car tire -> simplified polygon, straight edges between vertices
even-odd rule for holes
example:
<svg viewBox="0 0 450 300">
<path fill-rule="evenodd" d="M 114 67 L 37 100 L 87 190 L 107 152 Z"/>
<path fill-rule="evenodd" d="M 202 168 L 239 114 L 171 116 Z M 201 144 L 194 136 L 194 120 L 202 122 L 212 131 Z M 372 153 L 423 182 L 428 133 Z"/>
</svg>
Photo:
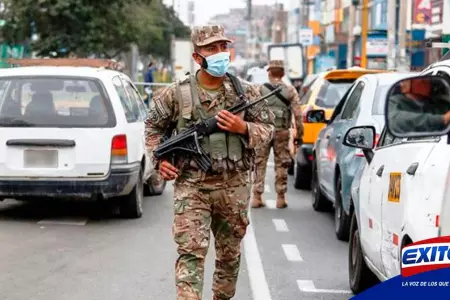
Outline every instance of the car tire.
<svg viewBox="0 0 450 300">
<path fill-rule="evenodd" d="M 335 215 L 334 219 L 336 236 L 339 240 L 344 241 L 348 241 L 349 237 L 350 223 L 350 217 L 348 216 L 343 208 L 342 199 L 342 182 L 340 174 L 336 182 L 335 204 Z"/>
<path fill-rule="evenodd" d="M 165 189 L 166 185 L 166 181 L 161 178 L 160 180 L 154 180 L 153 176 L 159 176 L 155 173 L 149 178 L 145 184 L 144 192 L 144 196 L 153 196 L 162 195 Z"/>
<path fill-rule="evenodd" d="M 288 175 L 294 175 L 294 168 L 295 162 L 292 158 L 291 161 L 291 163 L 289 168 L 288 169 Z"/>
<path fill-rule="evenodd" d="M 143 169 L 141 168 L 139 172 L 138 180 L 137 180 L 136 184 L 130 194 L 129 194 L 120 198 L 120 215 L 125 218 L 130 218 L 134 219 L 142 217 L 143 211 L 144 188 L 143 177 Z"/>
<path fill-rule="evenodd" d="M 322 211 L 320 212 L 329 211 L 331 208 L 331 203 L 325 196 L 321 190 L 320 185 L 318 181 L 317 167 L 316 162 L 313 162 L 312 173 L 311 187 L 312 193 L 312 205 L 315 211 Z"/>
<path fill-rule="evenodd" d="M 350 231 L 349 252 L 348 256 L 349 276 L 349 282 L 350 288 L 355 295 L 360 293 L 377 284 L 379 281 L 377 277 L 374 274 L 368 267 L 364 259 L 364 257 L 360 242 L 360 236 L 356 216 L 354 212 L 351 219 Z"/>
<path fill-rule="evenodd" d="M 298 162 L 294 162 L 294 186 L 296 189 L 305 190 L 309 190 L 311 187 L 311 173 L 309 172 L 307 167 L 302 167 Z"/>
</svg>

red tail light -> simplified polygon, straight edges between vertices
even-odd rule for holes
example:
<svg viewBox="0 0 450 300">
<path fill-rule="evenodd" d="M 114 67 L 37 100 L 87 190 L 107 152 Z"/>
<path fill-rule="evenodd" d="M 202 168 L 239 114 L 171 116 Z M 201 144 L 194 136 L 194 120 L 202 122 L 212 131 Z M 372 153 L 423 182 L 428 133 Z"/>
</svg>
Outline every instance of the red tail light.
<svg viewBox="0 0 450 300">
<path fill-rule="evenodd" d="M 355 156 L 360 157 L 364 157 L 364 154 L 362 150 L 358 149 L 357 150 L 355 153 Z M 380 136 L 379 134 L 376 134 L 375 139 L 374 147 L 376 147 L 378 144 Z"/>
<path fill-rule="evenodd" d="M 127 139 L 126 135 L 117 135 L 112 138 L 111 152 L 111 157 L 112 163 L 126 163 L 127 161 L 127 157 L 128 153 L 127 148 Z"/>
</svg>

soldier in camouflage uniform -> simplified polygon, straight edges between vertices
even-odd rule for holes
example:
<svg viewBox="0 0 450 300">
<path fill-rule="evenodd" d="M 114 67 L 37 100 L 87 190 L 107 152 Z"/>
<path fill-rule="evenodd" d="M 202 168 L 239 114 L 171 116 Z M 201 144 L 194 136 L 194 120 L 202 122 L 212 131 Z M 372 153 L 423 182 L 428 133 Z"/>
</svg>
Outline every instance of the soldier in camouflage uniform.
<svg viewBox="0 0 450 300">
<path fill-rule="evenodd" d="M 252 204 L 253 209 L 265 206 L 262 196 L 264 189 L 264 185 L 266 168 L 271 148 L 273 147 L 276 177 L 275 180 L 275 187 L 277 195 L 276 208 L 287 208 L 287 202 L 285 198 L 287 187 L 288 169 L 291 163 L 291 158 L 289 148 L 289 130 L 291 123 L 292 111 L 295 118 L 297 129 L 297 137 L 296 144 L 301 143 L 301 139 L 303 135 L 303 127 L 299 96 L 294 86 L 284 84 L 282 81 L 284 74 L 284 61 L 276 60 L 270 62 L 268 70 L 270 82 L 260 86 L 260 91 L 262 95 L 268 94 L 282 84 L 283 88 L 281 92 L 268 98 L 269 108 L 275 115 L 275 131 L 273 139 L 269 144 L 264 145 L 257 151 L 256 164 L 256 170 L 254 176 L 254 182 Z"/>
<path fill-rule="evenodd" d="M 264 101 L 239 115 L 234 115 L 224 110 L 239 101 L 230 79 L 226 74 L 230 58 L 228 47 L 229 40 L 224 35 L 223 26 L 215 26 L 194 27 L 191 36 L 194 47 L 193 59 L 202 66 L 200 70 L 184 79 L 173 84 L 153 99 L 146 125 L 146 144 L 149 151 L 153 151 L 158 145 L 163 134 L 174 125 L 179 132 L 195 123 L 215 115 L 223 132 L 213 134 L 201 141 L 203 148 L 213 161 L 212 169 L 205 173 L 196 164 L 192 158 L 178 157 L 173 165 L 166 161 L 157 161 L 153 158 L 153 163 L 165 180 L 174 180 L 174 214 L 173 233 L 179 255 L 175 265 L 177 300 L 202 300 L 204 264 L 209 245 L 211 230 L 215 238 L 216 261 L 213 282 L 214 300 L 231 299 L 235 293 L 241 254 L 240 245 L 249 223 L 247 214 L 250 196 L 250 170 L 255 147 L 271 139 L 274 128 L 274 116 L 265 106 Z M 250 84 L 239 79 L 246 96 L 251 102 L 260 97 L 259 91 Z"/>
</svg>

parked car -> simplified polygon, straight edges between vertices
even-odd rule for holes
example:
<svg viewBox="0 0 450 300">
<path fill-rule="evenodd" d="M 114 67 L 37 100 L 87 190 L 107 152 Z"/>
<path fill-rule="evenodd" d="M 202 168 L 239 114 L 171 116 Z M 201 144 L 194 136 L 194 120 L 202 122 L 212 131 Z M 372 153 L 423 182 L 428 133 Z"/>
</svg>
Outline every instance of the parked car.
<svg viewBox="0 0 450 300">
<path fill-rule="evenodd" d="M 114 70 L 92 67 L 79 66 L 81 60 L 74 60 L 75 66 L 71 66 L 71 60 L 60 62 L 61 66 L 45 66 L 56 61 L 50 60 L 29 60 L 28 64 L 40 64 L 44 66 L 29 66 L 4 69 L 0 75 L 0 86 L 7 86 L 0 102 L 0 198 L 13 198 L 26 201 L 32 201 L 37 198 L 67 198 L 97 200 L 118 200 L 122 216 L 132 218 L 140 218 L 143 212 L 144 191 L 147 187 L 152 194 L 159 194 L 163 192 L 166 183 L 159 180 L 157 175 L 152 175 L 149 188 L 144 184 L 144 173 L 149 173 L 150 163 L 145 151 L 144 122 L 148 114 L 140 94 L 127 75 Z"/>
<path fill-rule="evenodd" d="M 302 106 L 304 130 L 303 139 L 303 144 L 297 148 L 294 166 L 294 187 L 298 189 L 309 189 L 311 186 L 311 177 L 313 154 L 313 146 L 320 132 L 325 125 L 322 123 L 312 123 L 306 118 L 308 111 L 318 109 L 324 109 L 326 119 L 330 118 L 335 107 L 343 96 L 348 90 L 355 80 L 361 76 L 367 74 L 385 72 L 387 71 L 362 69 L 335 70 L 321 73 L 307 92 L 300 100 Z"/>
<path fill-rule="evenodd" d="M 350 221 L 350 191 L 355 172 L 365 161 L 362 151 L 356 151 L 355 148 L 345 146 L 341 143 L 343 137 L 349 128 L 363 124 L 373 126 L 376 130 L 376 140 L 384 127 L 384 105 L 387 92 L 394 83 L 401 79 L 413 76 L 413 73 L 381 73 L 364 75 L 357 79 L 352 87 L 342 99 L 336 107 L 329 121 L 324 119 L 325 110 L 316 110 L 310 112 L 312 123 L 323 122 L 328 124 L 320 133 L 313 150 L 312 204 L 314 209 L 318 211 L 328 210 L 333 204 L 335 209 L 335 232 L 338 239 L 343 240 L 348 240 Z"/>
<path fill-rule="evenodd" d="M 434 65 L 420 76 L 412 79 L 407 85 L 404 79 L 396 84 L 388 94 L 386 108 L 386 126 L 382 133 L 378 145 L 374 144 L 375 128 L 370 124 L 351 127 L 343 137 L 344 145 L 364 151 L 365 162 L 355 177 L 351 190 L 351 217 L 349 251 L 349 286 L 356 295 L 376 284 L 379 280 L 384 281 L 399 275 L 405 269 L 402 260 L 402 249 L 413 243 L 450 234 L 450 190 L 449 186 L 450 172 L 450 124 L 445 125 L 442 116 L 450 112 L 450 61 L 444 61 Z M 422 89 L 422 95 L 428 82 L 432 88 L 420 105 L 399 106 L 398 101 L 403 99 L 414 102 L 416 97 L 407 96 L 414 91 L 406 92 L 408 84 Z M 390 97 L 402 93 L 404 97 Z"/>
</svg>

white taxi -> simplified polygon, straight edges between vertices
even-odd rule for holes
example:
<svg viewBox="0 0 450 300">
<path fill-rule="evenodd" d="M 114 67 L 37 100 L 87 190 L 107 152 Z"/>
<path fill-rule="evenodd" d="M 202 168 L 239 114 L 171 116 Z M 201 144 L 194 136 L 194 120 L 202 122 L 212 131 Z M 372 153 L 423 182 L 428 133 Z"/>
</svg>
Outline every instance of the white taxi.
<svg viewBox="0 0 450 300">
<path fill-rule="evenodd" d="M 346 146 L 362 149 L 367 161 L 356 176 L 352 185 L 351 220 L 349 251 L 349 281 L 351 290 L 357 294 L 377 283 L 399 275 L 401 271 L 401 248 L 411 243 L 426 239 L 450 234 L 450 68 L 450 61 L 444 61 L 434 65 L 423 72 L 421 76 L 404 79 L 393 85 L 387 96 L 385 119 L 386 126 L 381 135 L 378 145 L 374 145 L 375 141 L 375 128 L 371 126 L 360 126 L 349 129 L 343 141 Z"/>
<path fill-rule="evenodd" d="M 0 86 L 3 91 L 0 98 L 0 199 L 11 198 L 28 201 L 38 198 L 70 198 L 95 200 L 114 199 L 118 200 L 122 217 L 139 218 L 143 214 L 144 178 L 153 170 L 146 152 L 144 132 L 147 112 L 140 95 L 128 76 L 110 68 L 86 66 L 79 60 L 43 60 L 18 60 L 19 67 L 3 69 L 0 75 Z M 153 194 L 162 193 L 165 183 L 157 183 L 151 178 L 149 188 Z"/>
</svg>

